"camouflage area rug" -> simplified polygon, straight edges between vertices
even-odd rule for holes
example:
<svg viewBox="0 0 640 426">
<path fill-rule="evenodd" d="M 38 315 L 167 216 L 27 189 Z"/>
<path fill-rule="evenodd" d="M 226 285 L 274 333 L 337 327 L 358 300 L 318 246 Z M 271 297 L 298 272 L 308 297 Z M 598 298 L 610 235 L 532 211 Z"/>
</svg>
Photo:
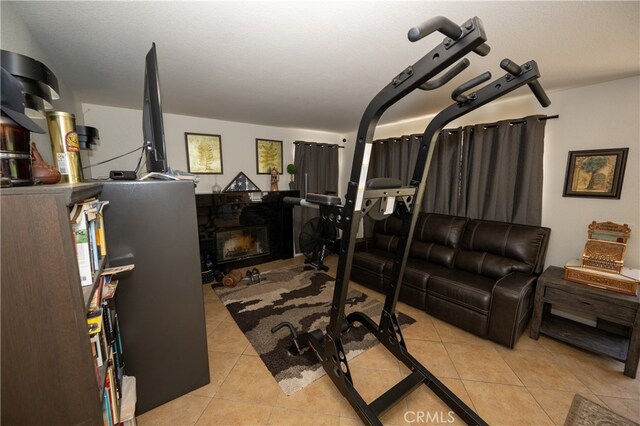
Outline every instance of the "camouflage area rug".
<svg viewBox="0 0 640 426">
<path fill-rule="evenodd" d="M 335 279 L 324 273 L 305 265 L 276 270 L 264 274 L 264 280 L 258 284 L 248 285 L 246 280 L 231 289 L 218 284 L 213 288 L 276 380 L 286 394 L 291 395 L 324 375 L 324 369 L 315 356 L 308 350 L 297 357 L 288 352 L 293 338 L 284 328 L 272 335 L 271 328 L 285 320 L 294 325 L 298 333 L 318 329 L 324 330 L 329 322 L 329 314 Z M 380 343 L 359 324 L 348 332 L 343 341 L 348 360 Z M 363 312 L 378 322 L 383 304 L 358 291 L 350 289 L 345 310 L 347 314 L 353 311 Z M 399 321 L 403 327 L 416 321 L 405 314 L 399 314 Z"/>
</svg>

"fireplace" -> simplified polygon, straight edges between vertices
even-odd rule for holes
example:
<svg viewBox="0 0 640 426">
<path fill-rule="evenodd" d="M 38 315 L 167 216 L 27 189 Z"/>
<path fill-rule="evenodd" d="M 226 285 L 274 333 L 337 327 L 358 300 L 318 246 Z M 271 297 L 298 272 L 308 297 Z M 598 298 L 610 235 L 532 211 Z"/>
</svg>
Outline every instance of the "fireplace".
<svg viewBox="0 0 640 426">
<path fill-rule="evenodd" d="M 292 258 L 294 254 L 293 241 L 293 206 L 283 203 L 283 197 L 299 197 L 299 191 L 280 191 L 278 192 L 252 193 L 246 192 L 225 192 L 217 194 L 196 194 L 196 200 L 201 260 L 203 261 L 203 271 L 211 269 L 226 273 L 232 269 L 242 268 L 275 260 Z"/>
<path fill-rule="evenodd" d="M 268 228 L 264 226 L 260 227 L 246 227 L 218 232 L 215 234 L 216 242 L 216 260 L 218 264 L 269 254 L 269 243 Z"/>
</svg>

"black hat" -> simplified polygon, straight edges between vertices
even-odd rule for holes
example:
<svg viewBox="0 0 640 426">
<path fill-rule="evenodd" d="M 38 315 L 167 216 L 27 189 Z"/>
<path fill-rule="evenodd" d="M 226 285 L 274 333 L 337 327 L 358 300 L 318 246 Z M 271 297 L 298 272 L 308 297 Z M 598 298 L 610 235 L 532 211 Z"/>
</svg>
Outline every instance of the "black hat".
<svg viewBox="0 0 640 426">
<path fill-rule="evenodd" d="M 29 131 L 37 133 L 46 133 L 43 129 L 38 126 L 29 118 L 24 113 L 24 94 L 22 86 L 20 82 L 2 67 L 1 72 L 1 111 L 5 114 L 18 125 Z"/>
</svg>

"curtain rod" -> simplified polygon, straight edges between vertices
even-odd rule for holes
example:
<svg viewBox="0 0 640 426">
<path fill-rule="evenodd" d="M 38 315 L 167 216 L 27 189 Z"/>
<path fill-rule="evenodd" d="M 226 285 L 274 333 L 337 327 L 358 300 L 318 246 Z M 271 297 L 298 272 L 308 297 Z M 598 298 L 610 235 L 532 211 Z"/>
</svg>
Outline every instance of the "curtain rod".
<svg viewBox="0 0 640 426">
<path fill-rule="evenodd" d="M 538 120 L 543 121 L 541 120 L 546 120 L 555 119 L 559 118 L 559 115 L 555 114 L 557 115 L 545 116 L 539 117 Z M 516 120 L 508 122 L 512 125 L 515 124 L 519 124 L 526 123 L 526 120 Z M 487 128 L 496 127 L 499 125 L 497 124 L 488 124 L 490 125 L 485 125 L 482 127 Z"/>
<path fill-rule="evenodd" d="M 293 144 L 295 145 L 302 144 L 306 144 L 310 146 L 313 145 L 325 146 L 332 147 L 336 147 L 341 149 L 345 147 L 344 146 L 336 144 L 322 143 L 309 142 L 301 141 L 294 141 Z"/>
</svg>

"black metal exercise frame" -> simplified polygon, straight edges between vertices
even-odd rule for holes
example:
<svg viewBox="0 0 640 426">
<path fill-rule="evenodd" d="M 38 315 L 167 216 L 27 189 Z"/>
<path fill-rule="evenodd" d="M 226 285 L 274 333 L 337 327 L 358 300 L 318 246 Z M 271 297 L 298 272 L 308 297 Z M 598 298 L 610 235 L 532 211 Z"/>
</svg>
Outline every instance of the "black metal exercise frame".
<svg viewBox="0 0 640 426">
<path fill-rule="evenodd" d="M 485 73 L 458 87 L 452 96 L 456 102 L 439 113 L 429 124 L 424 132 L 412 178 L 408 187 L 367 186 L 366 180 L 374 130 L 379 119 L 386 109 L 416 89 L 431 90 L 443 85 L 469 65 L 465 58 L 437 80 L 433 77 L 473 50 L 484 57 L 489 51 L 481 22 L 476 16 L 459 27 L 444 17 L 436 17 L 409 31 L 409 40 L 415 41 L 438 30 L 448 37 L 420 60 L 400 73 L 370 102 L 360 122 L 345 204 L 323 209 L 322 219 L 332 222 L 343 231 L 342 236 L 329 324 L 325 333 L 315 330 L 297 336 L 291 324 L 284 323 L 274 328 L 274 332 L 285 326 L 291 330 L 298 353 L 307 345 L 322 363 L 328 375 L 367 425 L 380 425 L 379 416 L 420 385 L 425 384 L 467 424 L 486 425 L 484 421 L 408 352 L 395 311 L 409 250 L 410 238 L 414 230 L 423 196 L 426 178 L 438 135 L 446 124 L 528 83 L 543 107 L 551 104 L 537 81 L 540 76 L 535 60 L 519 66 L 506 58 L 500 65 L 508 74 L 467 96 L 462 93 L 489 79 L 491 74 Z M 379 325 L 362 312 L 354 312 L 345 317 L 344 311 L 357 233 L 361 217 L 374 207 L 383 212 L 388 201 L 395 203 L 395 212 L 402 220 L 402 228 L 394 261 L 392 275 Z M 368 405 L 354 387 L 342 342 L 342 336 L 355 323 L 362 324 L 397 358 L 412 371 L 409 375 Z"/>
</svg>

